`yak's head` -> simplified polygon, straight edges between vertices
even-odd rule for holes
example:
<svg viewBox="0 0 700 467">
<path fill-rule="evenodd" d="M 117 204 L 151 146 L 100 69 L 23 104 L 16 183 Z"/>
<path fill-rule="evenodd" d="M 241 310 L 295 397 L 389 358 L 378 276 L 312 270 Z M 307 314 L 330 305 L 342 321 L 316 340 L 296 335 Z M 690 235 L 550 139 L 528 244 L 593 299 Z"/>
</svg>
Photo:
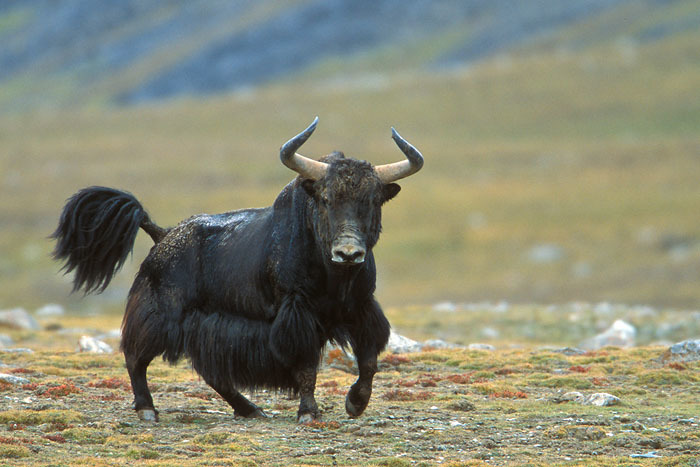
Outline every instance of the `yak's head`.
<svg viewBox="0 0 700 467">
<path fill-rule="evenodd" d="M 367 253 L 377 243 L 381 229 L 381 205 L 400 192 L 400 186 L 393 182 L 419 171 L 423 164 L 423 158 L 419 151 L 407 142 L 392 127 L 392 137 L 408 159 L 398 162 L 374 167 L 370 163 L 349 158 L 338 152 L 333 153 L 317 161 L 297 154 L 296 150 L 308 139 L 315 129 L 318 117 L 308 128 L 281 147 L 280 156 L 284 164 L 301 175 L 301 185 L 312 199 L 315 207 L 313 221 L 316 238 L 323 253 L 332 264 L 340 266 L 355 266 L 363 263 Z"/>
</svg>

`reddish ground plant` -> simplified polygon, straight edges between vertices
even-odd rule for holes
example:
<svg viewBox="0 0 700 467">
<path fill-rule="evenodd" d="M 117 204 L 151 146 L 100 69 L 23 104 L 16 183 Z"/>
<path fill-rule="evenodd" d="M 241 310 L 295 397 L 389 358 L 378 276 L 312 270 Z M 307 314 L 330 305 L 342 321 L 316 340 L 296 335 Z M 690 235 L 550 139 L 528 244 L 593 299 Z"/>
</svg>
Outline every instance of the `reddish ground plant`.
<svg viewBox="0 0 700 467">
<path fill-rule="evenodd" d="M 681 371 L 688 369 L 687 368 L 687 367 L 681 363 L 675 362 L 673 362 L 666 365 L 666 367 L 676 370 Z"/>
<path fill-rule="evenodd" d="M 125 391 L 131 391 L 131 387 L 130 383 L 123 379 L 119 378 L 108 378 L 97 381 L 88 383 L 89 387 L 99 388 L 118 389 L 122 389 Z"/>
<path fill-rule="evenodd" d="M 526 393 L 522 391 L 516 391 L 504 390 L 502 391 L 494 392 L 489 395 L 490 398 L 495 398 L 516 399 L 524 399 L 528 397 Z"/>
<path fill-rule="evenodd" d="M 474 382 L 476 382 L 471 379 L 472 373 L 467 373 L 469 374 L 456 374 L 446 377 L 446 379 L 454 383 L 459 384 L 470 384 Z"/>
<path fill-rule="evenodd" d="M 608 386 L 609 382 L 607 378 L 603 377 L 595 377 L 591 378 L 591 383 L 596 386 Z"/>
<path fill-rule="evenodd" d="M 66 443 L 66 440 L 63 435 L 59 434 L 56 434 L 52 435 L 44 435 L 43 438 L 48 440 L 51 441 L 59 443 Z"/>
<path fill-rule="evenodd" d="M 62 384 L 45 389 L 40 395 L 44 397 L 55 398 L 60 397 L 64 397 L 71 394 L 78 394 L 82 392 L 82 390 L 71 383 L 65 383 L 67 384 Z"/>
<path fill-rule="evenodd" d="M 579 373 L 588 373 L 590 369 L 591 368 L 581 366 L 579 365 L 574 365 L 576 366 L 571 366 L 569 369 L 569 371 Z"/>
<path fill-rule="evenodd" d="M 404 356 L 391 354 L 385 357 L 380 362 L 387 364 L 394 366 L 398 366 L 404 364 L 408 364 L 412 361 L 410 359 Z"/>
</svg>

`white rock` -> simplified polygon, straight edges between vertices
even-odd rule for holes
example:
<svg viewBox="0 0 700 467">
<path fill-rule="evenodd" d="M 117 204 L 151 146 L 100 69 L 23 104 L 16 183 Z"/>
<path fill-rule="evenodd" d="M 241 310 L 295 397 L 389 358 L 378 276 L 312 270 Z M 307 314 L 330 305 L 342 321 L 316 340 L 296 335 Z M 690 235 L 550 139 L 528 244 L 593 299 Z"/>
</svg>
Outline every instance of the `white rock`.
<svg viewBox="0 0 700 467">
<path fill-rule="evenodd" d="M 0 373 L 0 381 L 11 384 L 16 385 L 27 384 L 31 381 L 30 380 L 26 378 L 17 376 L 16 375 Z"/>
<path fill-rule="evenodd" d="M 79 340 L 79 352 L 102 353 L 109 353 L 113 352 L 112 347 L 104 342 L 92 337 L 83 335 Z"/>
<path fill-rule="evenodd" d="M 5 334 L 0 334 L 0 348 L 5 348 L 15 344 L 14 343 L 13 339 L 9 336 Z"/>
<path fill-rule="evenodd" d="M 48 317 L 65 316 L 65 310 L 63 306 L 56 304 L 47 304 L 36 310 L 35 315 L 39 317 Z"/>
<path fill-rule="evenodd" d="M 579 347 L 588 350 L 596 350 L 608 346 L 613 346 L 626 348 L 635 346 L 636 328 L 622 320 L 616 320 L 611 327 L 604 332 L 582 342 Z"/>
<path fill-rule="evenodd" d="M 450 349 L 461 348 L 462 346 L 456 344 L 450 343 L 440 339 L 431 339 L 424 342 L 423 345 L 424 348 L 435 349 Z"/>
<path fill-rule="evenodd" d="M 493 345 L 481 343 L 472 343 L 467 346 L 468 350 L 478 350 L 491 351 L 495 351 L 496 349 Z"/>
<path fill-rule="evenodd" d="M 606 406 L 618 405 L 622 402 L 619 398 L 613 395 L 605 393 L 597 393 L 586 395 L 576 391 L 572 391 L 565 394 L 558 399 L 561 401 L 570 401 L 582 404 L 583 405 Z"/>
<path fill-rule="evenodd" d="M 585 396 L 583 403 L 584 405 L 605 406 L 609 406 L 621 404 L 621 400 L 617 397 L 613 395 L 606 393 L 596 393 Z"/>
<path fill-rule="evenodd" d="M 422 350 L 423 344 L 409 338 L 400 335 L 396 333 L 392 330 L 390 334 L 389 340 L 387 346 L 387 350 L 394 353 L 407 353 L 418 352 Z"/>
<path fill-rule="evenodd" d="M 456 304 L 452 302 L 448 301 L 445 301 L 437 303 L 433 306 L 433 311 L 440 312 L 446 312 L 451 313 L 457 311 L 458 308 Z"/>
<path fill-rule="evenodd" d="M 666 361 L 673 361 L 690 362 L 700 360 L 700 339 L 690 339 L 675 344 L 669 347 L 669 349 L 662 355 L 661 360 Z"/>
<path fill-rule="evenodd" d="M 555 244 L 541 244 L 533 246 L 528 252 L 527 257 L 532 263 L 541 264 L 546 264 L 560 261 L 565 255 L 563 248 Z"/>
<path fill-rule="evenodd" d="M 14 329 L 27 330 L 40 330 L 41 328 L 37 321 L 23 308 L 13 308 L 15 309 L 4 310 L 0 311 L 0 325 Z"/>
</svg>

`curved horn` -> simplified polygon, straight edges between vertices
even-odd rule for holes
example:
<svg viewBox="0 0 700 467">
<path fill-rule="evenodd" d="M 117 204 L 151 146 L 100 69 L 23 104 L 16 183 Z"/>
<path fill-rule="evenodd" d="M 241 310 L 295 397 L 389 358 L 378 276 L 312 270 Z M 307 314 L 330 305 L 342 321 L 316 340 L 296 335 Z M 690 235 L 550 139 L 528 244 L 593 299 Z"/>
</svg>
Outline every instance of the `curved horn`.
<svg viewBox="0 0 700 467">
<path fill-rule="evenodd" d="M 405 155 L 408 160 L 377 166 L 374 168 L 381 181 L 385 184 L 387 184 L 414 174 L 422 168 L 424 161 L 422 154 L 412 145 L 399 135 L 399 134 L 392 126 L 392 137 L 397 145 Z"/>
<path fill-rule="evenodd" d="M 307 158 L 295 152 L 304 144 L 314 131 L 318 121 L 317 116 L 312 123 L 302 132 L 285 143 L 280 150 L 280 158 L 283 164 L 301 175 L 302 177 L 314 180 L 318 180 L 324 176 L 328 167 L 328 164 Z"/>
</svg>

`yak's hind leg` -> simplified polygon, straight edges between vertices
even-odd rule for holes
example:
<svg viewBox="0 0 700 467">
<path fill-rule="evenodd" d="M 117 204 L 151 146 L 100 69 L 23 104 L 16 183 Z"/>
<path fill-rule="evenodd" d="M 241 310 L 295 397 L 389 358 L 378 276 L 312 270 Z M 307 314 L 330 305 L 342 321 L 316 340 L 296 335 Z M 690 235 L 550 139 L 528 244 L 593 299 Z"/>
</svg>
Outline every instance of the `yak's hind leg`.
<svg viewBox="0 0 700 467">
<path fill-rule="evenodd" d="M 141 358 L 126 354 L 126 365 L 129 374 L 134 395 L 134 407 L 140 420 L 158 422 L 158 412 L 154 407 L 153 399 L 147 384 L 147 368 L 154 357 Z"/>
<path fill-rule="evenodd" d="M 387 344 L 390 332 L 390 326 L 379 305 L 376 300 L 371 299 L 365 306 L 360 316 L 362 321 L 351 330 L 352 346 L 359 366 L 359 376 L 357 380 L 351 387 L 346 397 L 346 411 L 351 417 L 356 417 L 362 414 L 367 406 L 372 392 L 373 378 L 377 370 L 377 357 Z"/>
<path fill-rule="evenodd" d="M 232 388 L 224 388 L 215 386 L 204 380 L 234 409 L 234 416 L 238 417 L 253 418 L 265 418 L 269 417 L 263 410 L 244 396 L 237 390 Z"/>
<path fill-rule="evenodd" d="M 147 367 L 155 357 L 164 353 L 165 358 L 173 362 L 179 358 L 181 351 L 178 342 L 178 330 L 176 325 L 168 321 L 164 314 L 159 312 L 161 306 L 157 304 L 148 281 L 142 277 L 137 278 L 130 292 L 122 325 L 122 337 L 120 346 L 124 354 L 134 396 L 134 408 L 141 420 L 158 422 L 158 412 L 154 406 L 153 399 L 147 383 Z"/>
</svg>

